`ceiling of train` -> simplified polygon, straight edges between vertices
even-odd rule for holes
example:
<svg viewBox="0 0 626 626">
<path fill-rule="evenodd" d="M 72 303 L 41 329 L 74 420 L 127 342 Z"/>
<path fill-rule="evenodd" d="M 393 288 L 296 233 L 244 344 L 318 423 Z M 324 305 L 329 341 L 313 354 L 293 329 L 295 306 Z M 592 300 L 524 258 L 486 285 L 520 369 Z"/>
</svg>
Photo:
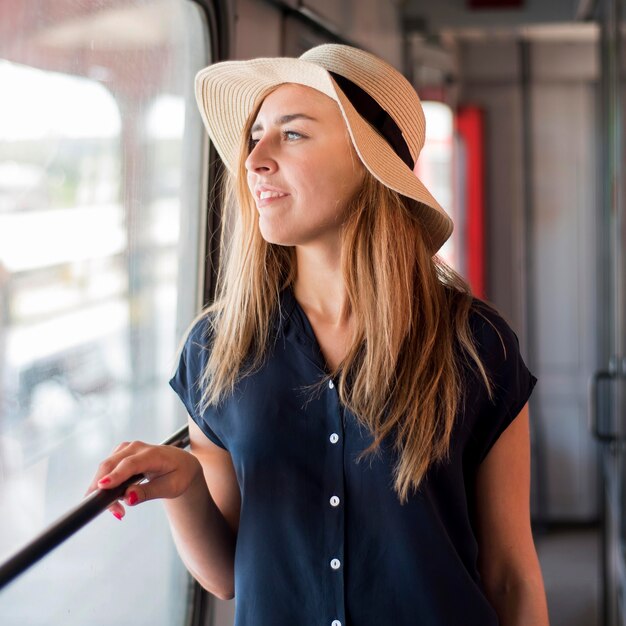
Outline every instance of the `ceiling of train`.
<svg viewBox="0 0 626 626">
<path fill-rule="evenodd" d="M 89 2 L 77 2 L 73 0 L 46 0 L 35 3 L 25 3 L 21 0 L 3 0 L 0 4 L 0 42 L 8 40 L 3 35 L 17 30 L 28 31 L 30 25 L 36 24 L 40 27 L 48 22 L 51 28 L 40 34 L 41 44 L 69 44 L 73 47 L 81 41 L 96 41 L 104 47 L 113 47 L 117 49 L 123 44 L 142 47 L 157 43 L 168 28 L 166 21 L 158 18 L 166 13 L 159 11 L 159 1 L 142 6 L 120 0 L 106 0 L 99 3 L 104 10 L 96 13 Z M 423 30 L 435 34 L 446 29 L 483 29 L 569 22 L 577 21 L 590 12 L 597 0 L 395 0 L 405 16 L 405 20 L 417 30 Z M 135 32 L 136 16 L 129 14 L 143 11 L 142 22 L 145 26 L 142 33 Z M 301 4 L 315 6 L 314 0 L 303 0 Z M 128 36 L 126 23 L 133 28 L 132 36 Z M 63 18 L 60 25 L 55 24 L 58 18 Z"/>
<path fill-rule="evenodd" d="M 408 22 L 415 29 L 435 34 L 444 30 L 469 29 L 488 31 L 492 29 L 513 28 L 537 24 L 549 24 L 573 22 L 588 18 L 593 9 L 596 0 L 438 0 L 434 1 L 424 0 L 401 0 L 400 4 Z"/>
<path fill-rule="evenodd" d="M 98 0 L 99 11 L 93 11 L 93 4 L 71 0 L 42 0 L 38 2 L 24 2 L 20 0 L 1 0 L 0 5 L 0 58 L 7 59 L 48 69 L 65 71 L 71 66 L 73 73 L 88 75 L 97 64 L 98 56 L 102 57 L 102 65 L 131 97 L 137 81 L 126 75 L 129 55 L 139 54 L 147 75 L 158 74 L 163 55 L 162 47 L 172 26 L 167 17 L 169 13 L 159 9 L 160 0 L 148 4 L 130 3 L 125 0 Z M 518 35 L 521 29 L 541 28 L 553 33 L 571 31 L 571 25 L 592 9 L 595 0 L 394 0 L 403 13 L 409 31 L 439 38 L 450 34 L 454 37 L 477 36 L 505 30 Z M 23 39 L 10 36 L 14 32 L 30 33 L 26 46 Z M 474 8 L 484 4 L 509 5 L 504 8 Z M 82 49 L 89 50 L 83 61 L 77 51 Z M 142 32 L 138 33 L 135 24 L 143 24 Z M 314 0 L 308 0 L 309 6 L 314 6 Z"/>
</svg>

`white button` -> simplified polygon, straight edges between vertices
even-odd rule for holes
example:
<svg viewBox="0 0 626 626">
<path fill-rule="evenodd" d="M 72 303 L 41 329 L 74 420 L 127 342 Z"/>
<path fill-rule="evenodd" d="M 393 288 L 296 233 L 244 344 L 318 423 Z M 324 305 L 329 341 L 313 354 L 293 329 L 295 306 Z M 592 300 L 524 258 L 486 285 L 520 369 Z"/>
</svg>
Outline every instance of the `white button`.
<svg viewBox="0 0 626 626">
<path fill-rule="evenodd" d="M 332 569 L 336 570 L 340 568 L 341 564 L 339 560 L 337 559 L 332 559 L 330 563 Z"/>
<path fill-rule="evenodd" d="M 332 496 L 330 499 L 330 504 L 334 507 L 338 506 L 340 504 L 340 500 L 339 497 L 335 496 Z"/>
<path fill-rule="evenodd" d="M 330 380 L 328 384 L 329 388 L 332 389 L 334 388 L 334 384 L 332 380 Z"/>
<path fill-rule="evenodd" d="M 334 433 L 332 433 L 329 438 L 331 443 L 335 444 L 338 442 L 339 438 L 338 434 Z"/>
<path fill-rule="evenodd" d="M 341 622 L 338 620 L 333 620 L 331 624 L 331 626 L 342 626 Z"/>
</svg>

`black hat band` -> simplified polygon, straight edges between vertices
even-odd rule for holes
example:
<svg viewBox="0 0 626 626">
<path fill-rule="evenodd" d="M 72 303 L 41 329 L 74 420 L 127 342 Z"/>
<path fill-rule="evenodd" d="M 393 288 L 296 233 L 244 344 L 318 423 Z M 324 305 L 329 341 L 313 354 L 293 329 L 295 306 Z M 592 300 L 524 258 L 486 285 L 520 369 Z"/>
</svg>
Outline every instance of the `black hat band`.
<svg viewBox="0 0 626 626">
<path fill-rule="evenodd" d="M 359 114 L 363 118 L 377 130 L 407 166 L 413 171 L 415 164 L 401 130 L 391 116 L 379 105 L 377 101 L 364 90 L 352 81 L 329 70 L 329 73 L 339 86 Z"/>
</svg>

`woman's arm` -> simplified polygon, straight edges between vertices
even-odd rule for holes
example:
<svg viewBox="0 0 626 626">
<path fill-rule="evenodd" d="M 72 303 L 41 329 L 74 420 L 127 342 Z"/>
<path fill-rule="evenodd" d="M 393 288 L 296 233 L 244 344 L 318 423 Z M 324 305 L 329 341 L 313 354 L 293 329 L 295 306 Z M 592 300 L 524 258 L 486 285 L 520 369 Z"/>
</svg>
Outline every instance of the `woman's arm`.
<svg viewBox="0 0 626 626">
<path fill-rule="evenodd" d="M 498 439 L 478 469 L 476 489 L 476 520 L 479 549 L 479 568 L 485 590 L 499 617 L 501 626 L 548 626 L 549 622 L 543 580 L 532 536 L 530 521 L 530 446 L 528 404 Z"/>
<path fill-rule="evenodd" d="M 145 501 L 159 498 L 163 499 L 177 549 L 187 568 L 203 587 L 223 600 L 234 596 L 234 559 L 240 504 L 239 490 L 230 455 L 210 441 L 190 418 L 189 423 L 191 453 L 169 446 L 154 446 L 139 442 L 120 444 L 111 456 L 102 463 L 88 490 L 113 488 L 133 475 L 141 473 L 147 476 L 148 482 L 128 487 L 123 500 L 126 505 L 135 506 Z M 110 511 L 120 520 L 126 511 L 120 501 L 110 506 Z"/>
<path fill-rule="evenodd" d="M 234 598 L 234 560 L 241 501 L 238 483 L 230 454 L 209 440 L 202 432 L 193 420 L 188 418 L 191 452 L 198 460 L 202 469 L 201 479 L 197 483 L 196 490 L 190 490 L 178 499 L 165 499 L 164 503 L 176 547 L 188 570 L 205 589 L 222 599 Z"/>
</svg>

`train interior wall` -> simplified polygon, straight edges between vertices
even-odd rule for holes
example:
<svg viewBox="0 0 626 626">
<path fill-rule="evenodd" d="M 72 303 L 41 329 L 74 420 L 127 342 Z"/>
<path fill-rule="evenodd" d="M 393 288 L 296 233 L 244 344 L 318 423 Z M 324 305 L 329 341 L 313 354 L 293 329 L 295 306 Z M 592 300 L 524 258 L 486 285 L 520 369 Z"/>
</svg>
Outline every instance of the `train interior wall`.
<svg viewBox="0 0 626 626">
<path fill-rule="evenodd" d="M 589 380 L 601 362 L 598 347 L 603 341 L 601 320 L 603 303 L 601 290 L 598 222 L 599 192 L 599 88 L 598 29 L 591 24 L 569 29 L 546 28 L 514 37 L 458 38 L 456 49 L 460 66 L 461 99 L 479 104 L 486 111 L 487 173 L 487 268 L 489 297 L 507 314 L 517 329 L 527 360 L 540 381 L 531 401 L 532 423 L 532 516 L 540 531 L 535 537 L 544 575 L 552 625 L 591 626 L 601 623 L 601 546 L 599 521 L 602 505 L 599 484 L 598 447 L 589 430 Z M 561 531 L 546 531 L 564 524 Z"/>
<path fill-rule="evenodd" d="M 487 179 L 487 266 L 489 297 L 507 314 L 519 332 L 525 353 L 540 382 L 533 397 L 534 477 L 533 490 L 534 518 L 544 521 L 591 522 L 598 519 L 597 450 L 588 428 L 588 382 L 598 363 L 597 231 L 594 209 L 599 203 L 597 180 L 597 105 L 599 76 L 596 29 L 590 24 L 569 30 L 542 30 L 541 35 L 476 41 L 460 39 L 457 51 L 460 62 L 461 99 L 481 105 L 486 113 L 488 164 Z"/>
</svg>

